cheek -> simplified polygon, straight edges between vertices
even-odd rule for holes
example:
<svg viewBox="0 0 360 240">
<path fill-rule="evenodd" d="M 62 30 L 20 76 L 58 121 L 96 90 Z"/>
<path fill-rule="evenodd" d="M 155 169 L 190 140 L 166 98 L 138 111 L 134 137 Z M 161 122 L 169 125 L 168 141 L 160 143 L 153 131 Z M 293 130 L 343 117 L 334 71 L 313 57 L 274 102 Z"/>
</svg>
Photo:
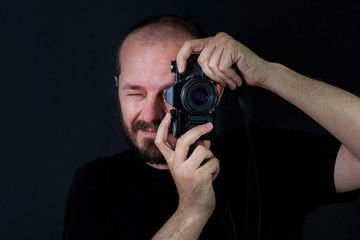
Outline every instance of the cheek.
<svg viewBox="0 0 360 240">
<path fill-rule="evenodd" d="M 125 125 L 128 127 L 130 126 L 132 122 L 134 122 L 139 114 L 140 110 L 140 108 L 133 103 L 134 102 L 128 101 L 128 102 L 123 99 L 120 98 L 120 102 L 122 117 Z"/>
</svg>

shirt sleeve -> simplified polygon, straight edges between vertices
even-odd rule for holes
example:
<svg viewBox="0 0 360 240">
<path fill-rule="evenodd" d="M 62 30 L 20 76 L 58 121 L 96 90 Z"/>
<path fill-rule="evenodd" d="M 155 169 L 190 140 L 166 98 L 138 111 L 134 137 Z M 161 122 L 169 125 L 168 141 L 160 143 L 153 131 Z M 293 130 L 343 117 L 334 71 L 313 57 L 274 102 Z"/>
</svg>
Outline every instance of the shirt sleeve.
<svg viewBox="0 0 360 240">
<path fill-rule="evenodd" d="M 266 192 L 271 189 L 270 193 L 265 193 L 270 195 L 276 194 L 283 199 L 287 200 L 293 207 L 303 211 L 308 212 L 321 205 L 332 203 L 336 200 L 336 194 L 334 180 L 334 168 L 336 159 L 340 144 L 334 137 L 329 134 L 320 135 L 314 134 L 308 134 L 304 132 L 296 130 L 270 130 L 264 131 L 257 128 L 254 132 L 254 140 L 255 156 L 258 161 L 260 178 L 263 185 L 263 191 Z"/>
<path fill-rule="evenodd" d="M 298 211 L 300 213 L 308 212 L 321 205 L 335 202 L 337 199 L 334 182 L 334 169 L 336 157 L 341 143 L 329 134 L 320 135 L 316 134 L 310 134 L 297 130 L 265 130 L 256 126 L 252 128 L 251 137 L 253 144 L 254 154 L 258 172 L 260 192 L 263 203 L 266 209 L 271 209 L 280 208 L 284 210 Z M 241 127 L 217 139 L 215 148 L 220 157 L 220 164 L 224 165 L 225 178 L 229 179 L 234 178 L 239 178 L 244 173 L 243 169 L 249 158 L 249 145 L 245 130 Z"/>
</svg>

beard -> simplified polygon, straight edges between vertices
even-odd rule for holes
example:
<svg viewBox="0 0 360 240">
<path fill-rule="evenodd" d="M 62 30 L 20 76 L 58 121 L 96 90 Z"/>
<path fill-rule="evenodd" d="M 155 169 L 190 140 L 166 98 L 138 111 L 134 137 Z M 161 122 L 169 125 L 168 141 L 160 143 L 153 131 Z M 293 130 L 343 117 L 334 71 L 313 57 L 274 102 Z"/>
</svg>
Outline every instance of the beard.
<svg viewBox="0 0 360 240">
<path fill-rule="evenodd" d="M 149 164 L 157 164 L 155 165 L 163 164 L 167 164 L 165 159 L 155 144 L 155 139 L 151 138 L 143 138 L 141 144 L 137 140 L 137 135 L 138 131 L 145 130 L 153 130 L 157 132 L 157 130 L 160 124 L 161 120 L 150 122 L 146 122 L 142 120 L 138 120 L 132 123 L 131 126 L 126 126 L 122 114 L 121 108 L 119 107 L 120 112 L 119 117 L 121 127 L 125 138 L 129 144 L 131 148 L 135 150 L 140 158 L 144 161 Z"/>
</svg>

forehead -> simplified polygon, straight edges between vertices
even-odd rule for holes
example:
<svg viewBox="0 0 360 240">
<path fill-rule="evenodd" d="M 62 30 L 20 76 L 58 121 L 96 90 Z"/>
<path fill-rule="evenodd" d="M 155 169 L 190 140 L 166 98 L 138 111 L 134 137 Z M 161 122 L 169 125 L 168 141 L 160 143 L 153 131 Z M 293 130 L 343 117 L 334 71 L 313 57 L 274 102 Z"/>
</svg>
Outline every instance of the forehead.
<svg viewBox="0 0 360 240">
<path fill-rule="evenodd" d="M 138 54 L 139 58 L 143 54 L 152 51 L 152 50 L 161 51 L 161 56 L 165 57 L 169 55 L 175 60 L 177 53 L 185 41 L 195 38 L 188 33 L 175 30 L 170 28 L 163 27 L 158 29 L 150 28 L 146 28 L 130 34 L 124 41 L 120 49 L 119 57 L 120 65 L 125 60 L 124 57 L 128 58 L 128 57 L 132 55 L 134 56 Z"/>
<path fill-rule="evenodd" d="M 170 41 L 148 44 L 144 44 L 143 40 L 136 35 L 132 35 L 125 40 L 121 48 L 119 56 L 119 61 L 121 66 L 120 81 L 122 85 L 129 82 L 133 83 L 142 81 L 149 78 L 154 84 L 168 84 L 167 81 L 173 81 L 173 74 L 170 69 L 171 61 L 176 59 L 177 54 L 183 43 L 187 38 L 177 39 Z M 168 80 L 163 83 L 164 80 Z"/>
<path fill-rule="evenodd" d="M 128 36 L 124 41 L 122 45 L 120 50 L 119 59 L 121 63 L 128 58 L 134 57 L 138 56 L 139 58 L 143 55 L 149 53 L 152 55 L 157 52 L 159 52 L 156 57 L 162 56 L 167 57 L 171 56 L 175 59 L 177 53 L 185 41 L 191 39 L 190 37 L 186 37 L 180 34 L 179 37 L 174 36 L 166 38 L 159 40 L 154 39 L 154 36 L 150 36 L 144 35 L 147 33 L 137 32 L 139 33 L 134 33 Z"/>
</svg>

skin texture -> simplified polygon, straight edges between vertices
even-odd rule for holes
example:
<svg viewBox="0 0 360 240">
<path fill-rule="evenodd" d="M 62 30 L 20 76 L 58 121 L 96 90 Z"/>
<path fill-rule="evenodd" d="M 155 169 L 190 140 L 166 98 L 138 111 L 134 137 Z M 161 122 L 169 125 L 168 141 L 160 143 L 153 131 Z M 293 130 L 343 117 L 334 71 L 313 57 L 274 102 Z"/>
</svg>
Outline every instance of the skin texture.
<svg viewBox="0 0 360 240">
<path fill-rule="evenodd" d="M 261 87 L 273 92 L 290 102 L 306 113 L 336 137 L 342 144 L 337 156 L 334 175 L 336 190 L 342 192 L 360 188 L 360 133 L 360 100 L 354 95 L 329 85 L 301 75 L 282 65 L 263 60 L 246 47 L 225 33 L 220 33 L 213 37 L 194 40 L 190 37 L 178 37 L 170 40 L 145 46 L 141 40 L 141 31 L 128 37 L 123 44 L 120 55 L 121 67 L 121 73 L 117 81 L 124 126 L 128 130 L 134 145 L 141 149 L 146 149 L 147 154 L 157 157 L 163 156 L 165 161 L 161 163 L 149 163 L 152 167 L 169 169 L 175 182 L 179 195 L 179 203 L 176 211 L 152 239 L 197 239 L 215 208 L 215 196 L 212 183 L 220 171 L 219 161 L 209 149 L 211 142 L 201 141 L 190 157 L 187 158 L 188 148 L 202 135 L 210 131 L 214 127 L 210 124 L 202 125 L 192 129 L 176 140 L 169 134 L 170 118 L 168 113 L 172 107 L 163 101 L 163 90 L 169 87 L 174 81 L 174 76 L 169 70 L 170 61 L 176 59 L 180 70 L 184 71 L 186 66 L 186 59 L 193 53 L 200 53 L 198 61 L 207 76 L 214 80 L 220 86 L 234 89 L 242 84 Z M 131 126 L 139 121 L 144 122 L 146 127 L 139 130 L 133 130 Z M 240 77 L 232 67 L 234 64 L 241 73 Z M 150 147 L 145 143 L 150 139 L 154 144 Z M 206 164 L 200 164 L 206 159 Z"/>
<path fill-rule="evenodd" d="M 183 34 L 173 39 L 169 39 L 157 44 L 143 44 L 143 38 L 141 33 L 130 35 L 124 42 L 120 52 L 121 74 L 115 78 L 118 89 L 118 93 L 122 117 L 123 130 L 129 139 L 138 149 L 143 150 L 147 156 L 159 159 L 154 161 L 149 161 L 149 163 L 158 168 L 167 168 L 166 160 L 162 158 L 163 156 L 155 145 L 154 142 L 158 126 L 166 113 L 170 111 L 173 107 L 164 101 L 164 90 L 170 87 L 174 82 L 174 74 L 170 70 L 170 62 L 176 58 L 178 52 L 184 41 L 191 38 L 190 36 L 186 37 Z M 174 149 L 176 141 L 169 133 L 168 142 Z M 224 90 L 220 85 L 217 86 L 220 98 Z M 204 145 L 210 143 L 199 142 L 198 144 Z"/>
<path fill-rule="evenodd" d="M 212 79 L 223 86 L 227 86 L 233 89 L 238 85 L 245 83 L 249 85 L 261 87 L 271 91 L 295 105 L 321 125 L 337 138 L 342 144 L 339 150 L 336 161 L 334 175 L 335 185 L 337 192 L 343 192 L 360 188 L 360 141 L 360 99 L 352 94 L 330 85 L 301 75 L 291 70 L 280 64 L 268 62 L 260 58 L 246 47 L 225 33 L 219 33 L 215 36 L 203 39 L 186 41 L 180 50 L 177 57 L 177 61 L 183 70 L 186 65 L 185 62 L 191 52 L 201 52 L 199 58 L 199 62 L 205 73 Z M 241 73 L 241 78 L 231 67 L 234 63 Z"/>
<path fill-rule="evenodd" d="M 163 155 L 166 160 L 165 164 L 148 163 L 153 167 L 163 169 L 170 169 L 176 185 L 179 195 L 178 209 L 154 237 L 154 239 L 197 239 L 215 207 L 215 196 L 212 183 L 220 171 L 218 159 L 214 157 L 210 149 L 210 141 L 196 141 L 200 136 L 211 131 L 213 126 L 209 124 L 202 125 L 192 129 L 176 140 L 169 134 L 170 118 L 168 113 L 172 107 L 164 101 L 163 91 L 174 83 L 174 74 L 170 70 L 170 62 L 175 59 L 179 50 L 186 39 L 177 38 L 178 42 L 172 40 L 149 46 L 143 44 L 140 37 L 135 34 L 125 40 L 120 52 L 121 74 L 116 79 L 124 127 L 129 132 L 130 138 L 135 146 L 139 148 L 144 148 L 146 139 L 152 139 L 159 148 L 151 148 L 146 151 L 153 156 Z M 140 121 L 152 126 L 151 123 L 158 122 L 164 119 L 158 129 L 148 128 L 136 131 L 132 131 L 132 125 Z M 189 146 L 196 142 L 198 146 L 187 160 L 187 154 Z M 223 89 L 219 86 L 218 90 L 221 94 Z M 199 165 L 206 159 L 206 164 Z"/>
<path fill-rule="evenodd" d="M 145 139 L 155 139 L 157 128 L 156 124 L 150 125 L 150 123 L 159 122 L 163 119 L 166 113 L 173 107 L 164 101 L 164 90 L 173 84 L 174 80 L 174 75 L 170 70 L 170 61 L 176 58 L 176 55 L 181 46 L 181 42 L 173 44 L 169 49 L 166 44 L 158 44 L 154 46 L 141 46 L 141 42 L 136 35 L 128 38 L 124 43 L 121 50 L 120 59 L 122 68 L 120 76 L 117 80 L 119 97 L 124 127 L 128 130 L 132 141 L 137 148 L 143 149 Z M 149 127 L 135 132 L 131 129 L 133 124 L 139 121 L 149 123 Z M 161 156 L 161 154 L 155 145 L 148 150 L 148 154 L 155 157 Z M 175 146 L 175 139 L 169 134 L 168 139 L 172 146 Z M 158 167 L 163 168 L 167 167 L 160 164 Z"/>
</svg>

